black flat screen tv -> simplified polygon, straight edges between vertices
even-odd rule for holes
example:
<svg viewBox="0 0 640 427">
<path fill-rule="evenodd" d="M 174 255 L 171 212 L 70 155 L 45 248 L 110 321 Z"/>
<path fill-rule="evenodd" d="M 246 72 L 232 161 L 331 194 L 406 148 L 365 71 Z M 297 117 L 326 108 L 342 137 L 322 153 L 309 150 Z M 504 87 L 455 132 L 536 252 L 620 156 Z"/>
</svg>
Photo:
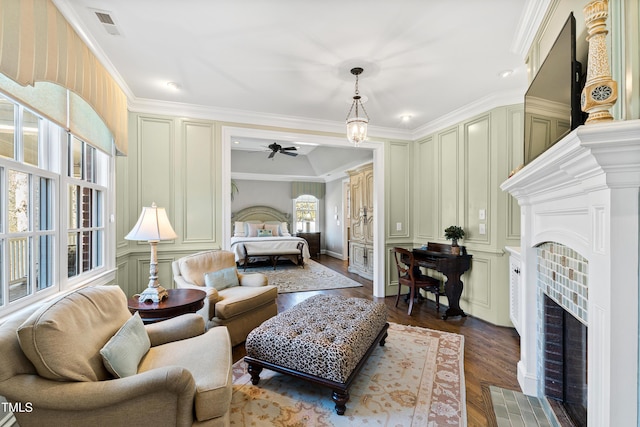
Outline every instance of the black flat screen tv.
<svg viewBox="0 0 640 427">
<path fill-rule="evenodd" d="M 571 13 L 525 94 L 524 109 L 524 163 L 527 164 L 537 157 L 575 128 L 584 123 L 585 117 L 581 110 L 580 103 L 580 94 L 583 85 L 582 70 L 581 64 L 576 60 L 576 25 L 573 13 Z"/>
</svg>

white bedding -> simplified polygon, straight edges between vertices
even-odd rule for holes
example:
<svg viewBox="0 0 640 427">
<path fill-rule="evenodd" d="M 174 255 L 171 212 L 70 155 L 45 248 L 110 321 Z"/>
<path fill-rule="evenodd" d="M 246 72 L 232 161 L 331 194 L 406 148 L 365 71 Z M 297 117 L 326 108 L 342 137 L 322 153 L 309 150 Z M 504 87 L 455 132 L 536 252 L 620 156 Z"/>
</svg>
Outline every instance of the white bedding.
<svg viewBox="0 0 640 427">
<path fill-rule="evenodd" d="M 251 245 L 253 252 L 257 247 L 261 253 L 268 255 L 270 251 L 289 250 L 296 250 L 298 242 L 304 242 L 303 253 L 303 258 L 306 263 L 310 257 L 307 241 L 299 237 L 295 237 L 291 236 L 287 237 L 280 236 L 278 237 L 232 237 L 231 240 L 230 250 L 234 253 L 236 262 L 238 262 L 242 265 L 244 263 L 245 253 L 244 245 Z M 297 261 L 295 256 L 287 257 L 294 262 Z"/>
</svg>

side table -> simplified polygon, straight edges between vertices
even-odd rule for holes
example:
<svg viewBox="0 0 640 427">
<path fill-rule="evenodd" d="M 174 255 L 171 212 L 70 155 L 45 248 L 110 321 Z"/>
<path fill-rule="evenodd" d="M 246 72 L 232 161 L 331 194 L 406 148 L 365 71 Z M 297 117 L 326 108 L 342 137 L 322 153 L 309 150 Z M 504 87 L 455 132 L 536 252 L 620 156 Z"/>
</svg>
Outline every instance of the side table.
<svg viewBox="0 0 640 427">
<path fill-rule="evenodd" d="M 311 257 L 316 259 L 320 257 L 321 249 L 321 232 L 297 232 L 296 236 L 304 239 L 307 241 L 310 254 Z"/>
<path fill-rule="evenodd" d="M 164 320 L 188 313 L 194 313 L 204 306 L 204 299 L 207 293 L 201 290 L 187 289 L 167 289 L 169 296 L 157 304 L 151 301 L 140 302 L 136 295 L 128 299 L 128 308 L 131 313 L 139 312 L 140 316 L 145 324 L 152 323 Z"/>
</svg>

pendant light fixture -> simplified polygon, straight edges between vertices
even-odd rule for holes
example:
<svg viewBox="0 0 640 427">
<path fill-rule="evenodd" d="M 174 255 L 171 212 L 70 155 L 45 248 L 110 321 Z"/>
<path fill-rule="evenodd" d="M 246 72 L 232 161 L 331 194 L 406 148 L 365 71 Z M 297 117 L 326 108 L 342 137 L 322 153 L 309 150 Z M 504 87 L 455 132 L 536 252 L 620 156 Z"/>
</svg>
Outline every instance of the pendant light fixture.
<svg viewBox="0 0 640 427">
<path fill-rule="evenodd" d="M 357 147 L 360 143 L 366 139 L 367 133 L 367 127 L 369 118 L 363 105 L 359 94 L 358 83 L 358 76 L 363 72 L 363 68 L 357 67 L 350 70 L 351 74 L 355 75 L 356 79 L 355 88 L 355 93 L 353 97 L 353 102 L 346 119 L 348 140 Z M 360 107 L 365 116 L 366 117 L 360 117 L 358 113 Z M 351 115 L 355 108 L 355 116 L 351 117 Z"/>
</svg>

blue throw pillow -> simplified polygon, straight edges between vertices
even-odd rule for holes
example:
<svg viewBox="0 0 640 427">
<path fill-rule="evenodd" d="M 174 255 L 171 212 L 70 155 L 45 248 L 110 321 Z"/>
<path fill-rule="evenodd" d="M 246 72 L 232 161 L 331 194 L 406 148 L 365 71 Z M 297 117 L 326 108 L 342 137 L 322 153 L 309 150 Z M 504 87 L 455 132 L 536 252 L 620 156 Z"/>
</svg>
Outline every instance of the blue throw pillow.
<svg viewBox="0 0 640 427">
<path fill-rule="evenodd" d="M 259 229 L 258 232 L 258 237 L 272 237 L 272 230 L 263 229 Z"/>
<path fill-rule="evenodd" d="M 206 286 L 215 288 L 219 291 L 230 287 L 239 286 L 239 283 L 237 274 L 236 267 L 229 267 L 218 271 L 206 273 L 204 276 Z"/>
<path fill-rule="evenodd" d="M 140 361 L 150 349 L 150 341 L 142 320 L 137 311 L 104 346 L 100 351 L 104 364 L 108 371 L 118 378 L 122 378 L 136 374 Z"/>
</svg>

